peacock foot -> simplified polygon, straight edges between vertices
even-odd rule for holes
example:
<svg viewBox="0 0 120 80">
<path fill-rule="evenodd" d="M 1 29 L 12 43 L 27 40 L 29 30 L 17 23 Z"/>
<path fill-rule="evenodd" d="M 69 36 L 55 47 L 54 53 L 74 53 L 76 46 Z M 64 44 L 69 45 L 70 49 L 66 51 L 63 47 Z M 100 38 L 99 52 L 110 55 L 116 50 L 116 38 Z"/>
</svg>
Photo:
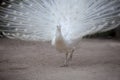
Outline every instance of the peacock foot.
<svg viewBox="0 0 120 80">
<path fill-rule="evenodd" d="M 64 64 L 59 67 L 68 67 L 70 65 L 66 64 Z"/>
</svg>

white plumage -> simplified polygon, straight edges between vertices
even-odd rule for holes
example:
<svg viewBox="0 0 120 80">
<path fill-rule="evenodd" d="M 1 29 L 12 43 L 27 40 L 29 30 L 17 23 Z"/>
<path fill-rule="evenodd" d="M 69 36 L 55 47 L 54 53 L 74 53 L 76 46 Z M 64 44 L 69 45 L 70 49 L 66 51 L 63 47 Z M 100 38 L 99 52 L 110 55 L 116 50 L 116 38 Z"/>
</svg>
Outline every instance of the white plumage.
<svg viewBox="0 0 120 80">
<path fill-rule="evenodd" d="M 96 33 L 110 30 L 116 27 L 120 24 L 120 0 L 8 0 L 10 1 L 6 0 L 5 1 L 1 3 L 0 10 L 0 27 L 1 25 L 0 31 L 5 35 L 10 38 L 15 38 L 25 40 L 34 40 L 51 41 L 52 44 L 61 52 L 65 52 L 66 54 L 65 66 L 68 65 L 68 62 L 71 58 L 74 51 L 74 45 L 78 44 L 78 43 L 82 37 L 88 35 Z"/>
</svg>

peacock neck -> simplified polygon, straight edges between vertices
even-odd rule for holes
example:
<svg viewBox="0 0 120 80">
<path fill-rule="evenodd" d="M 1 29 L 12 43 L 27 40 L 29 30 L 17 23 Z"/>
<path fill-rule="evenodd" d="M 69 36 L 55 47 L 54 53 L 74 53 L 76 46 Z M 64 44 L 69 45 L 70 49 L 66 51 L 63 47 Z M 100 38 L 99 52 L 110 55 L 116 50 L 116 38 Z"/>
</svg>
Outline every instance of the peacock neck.
<svg viewBox="0 0 120 80">
<path fill-rule="evenodd" d="M 61 29 L 62 28 L 58 29 L 57 27 L 56 31 L 56 35 L 55 33 L 56 39 L 58 36 L 58 38 L 62 36 Z"/>
<path fill-rule="evenodd" d="M 59 26 L 57 26 L 56 30 L 55 35 L 52 41 L 52 45 L 55 45 L 57 41 L 64 41 L 61 30 L 61 27 Z"/>
</svg>

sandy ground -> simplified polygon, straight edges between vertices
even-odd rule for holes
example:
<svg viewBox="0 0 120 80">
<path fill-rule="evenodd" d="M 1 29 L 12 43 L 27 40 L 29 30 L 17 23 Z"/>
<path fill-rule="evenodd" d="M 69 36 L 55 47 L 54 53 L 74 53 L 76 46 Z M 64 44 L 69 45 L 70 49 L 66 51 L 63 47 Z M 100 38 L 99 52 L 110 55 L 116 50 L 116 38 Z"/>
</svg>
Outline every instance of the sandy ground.
<svg viewBox="0 0 120 80">
<path fill-rule="evenodd" d="M 0 39 L 0 80 L 120 80 L 120 41 L 108 40 L 88 39 L 82 40 L 79 45 L 79 49 L 76 50 L 74 56 L 73 55 L 73 60 L 70 65 L 69 67 L 60 67 L 63 63 L 65 55 L 62 53 L 57 52 L 50 44 L 51 43 L 33 42 L 29 42 L 17 40 Z"/>
</svg>

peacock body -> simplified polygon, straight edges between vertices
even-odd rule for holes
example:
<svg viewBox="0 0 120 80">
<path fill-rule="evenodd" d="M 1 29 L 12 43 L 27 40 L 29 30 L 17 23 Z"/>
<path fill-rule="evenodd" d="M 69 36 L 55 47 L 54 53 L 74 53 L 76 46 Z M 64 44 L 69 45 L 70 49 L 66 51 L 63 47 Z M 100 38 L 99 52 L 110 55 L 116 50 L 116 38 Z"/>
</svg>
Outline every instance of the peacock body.
<svg viewBox="0 0 120 80">
<path fill-rule="evenodd" d="M 82 37 L 87 35 L 94 34 L 94 33 L 107 31 L 116 28 L 120 23 L 120 0 L 4 0 L 1 2 L 0 11 L 0 31 L 6 36 L 13 39 L 16 38 L 16 39 L 29 40 L 30 40 L 51 41 L 52 45 L 54 45 L 58 51 L 63 52 L 67 53 L 66 54 L 65 66 L 68 65 L 69 60 L 72 58 L 72 53 L 73 55 L 75 45 L 79 42 Z"/>
</svg>

